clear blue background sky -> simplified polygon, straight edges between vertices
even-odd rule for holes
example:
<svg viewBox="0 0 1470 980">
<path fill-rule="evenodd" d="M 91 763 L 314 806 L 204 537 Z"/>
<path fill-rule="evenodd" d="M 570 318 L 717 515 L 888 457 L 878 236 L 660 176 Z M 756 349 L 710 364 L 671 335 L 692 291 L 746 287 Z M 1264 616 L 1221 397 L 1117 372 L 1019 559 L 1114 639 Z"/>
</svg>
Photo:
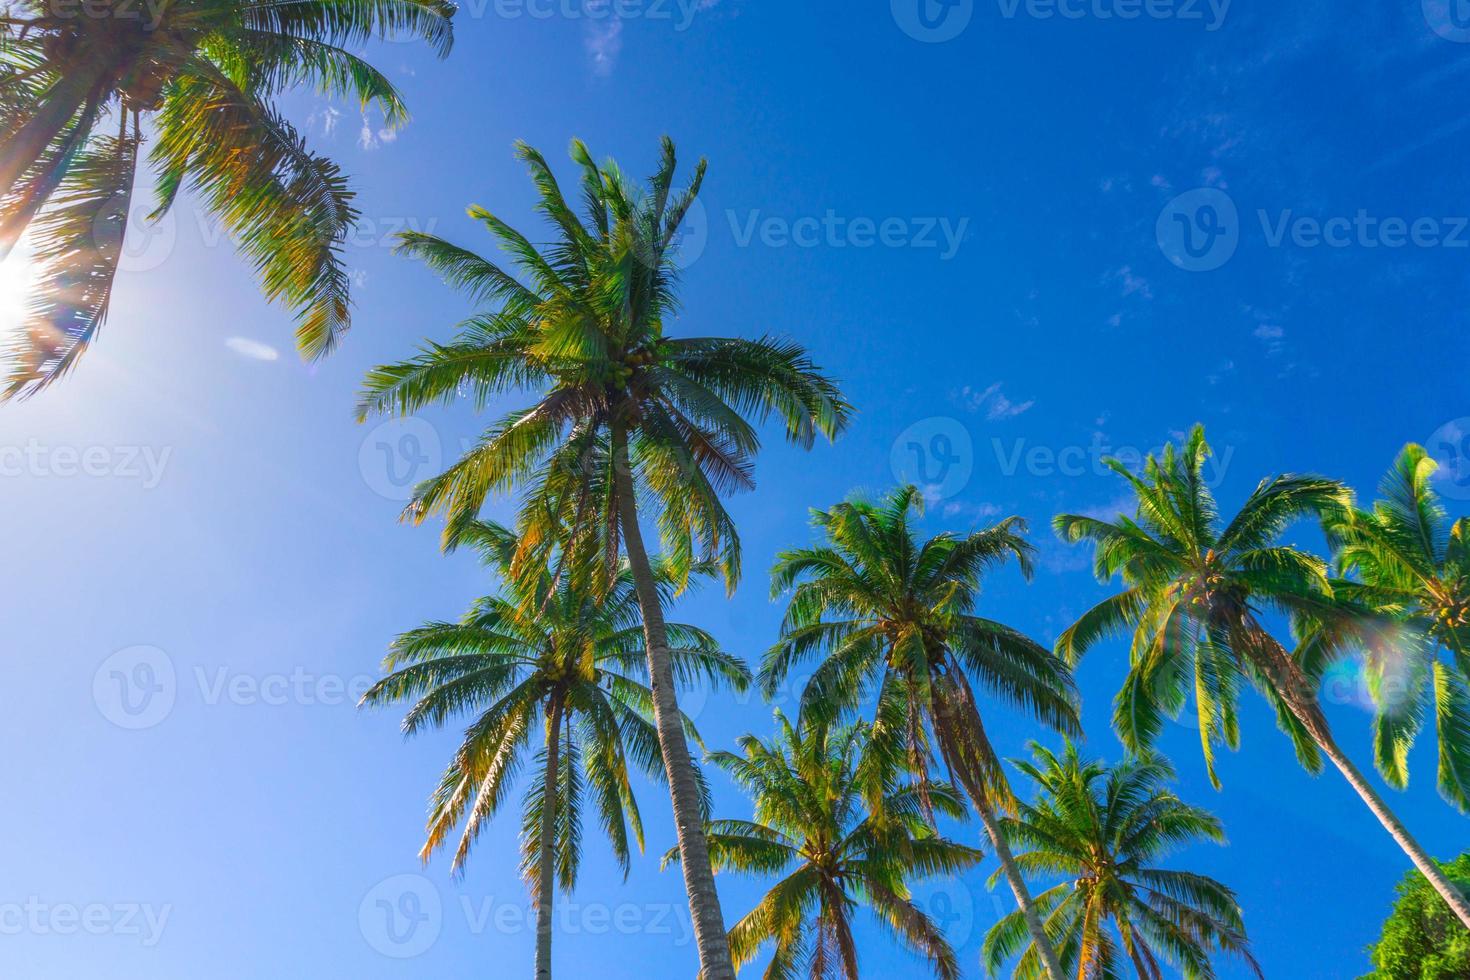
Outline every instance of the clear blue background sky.
<svg viewBox="0 0 1470 980">
<path fill-rule="evenodd" d="M 416 873 L 424 804 L 455 733 L 402 743 L 393 713 L 360 714 L 336 687 L 370 677 L 390 637 L 427 619 L 455 617 L 491 584 L 468 557 L 440 558 L 435 529 L 400 526 L 380 443 L 408 463 L 447 457 L 478 430 L 468 407 L 426 415 L 420 430 L 376 432 L 351 420 L 353 394 L 366 369 L 449 333 L 467 307 L 425 271 L 390 255 L 384 236 L 407 223 L 490 249 L 463 209 L 474 201 L 533 231 L 531 187 L 510 148 L 520 137 L 562 166 L 572 136 L 646 174 L 663 132 L 710 161 L 702 251 L 687 270 L 682 334 L 791 334 L 842 380 L 862 414 L 841 444 L 800 455 L 771 438 L 754 492 L 731 502 L 745 539 L 746 579 L 731 602 L 713 590 L 681 604 L 677 616 L 710 626 L 732 650 L 754 660 L 775 636 L 765 572 L 778 548 L 808 540 L 807 508 L 893 483 L 910 440 L 949 434 L 955 469 L 928 524 L 961 530 L 1012 512 L 1030 518 L 1044 569 L 1029 587 L 1010 572 L 994 579 L 986 609 L 1047 641 L 1105 591 L 1046 525 L 1057 510 L 1108 510 L 1121 488 L 1091 470 L 1096 447 L 1148 449 L 1202 420 L 1226 465 L 1219 493 L 1231 507 L 1267 472 L 1316 469 L 1369 491 L 1398 449 L 1470 414 L 1465 395 L 1467 192 L 1463 91 L 1470 47 L 1436 33 L 1415 0 L 1354 9 L 1326 2 L 1233 3 L 1223 17 L 1168 18 L 1038 17 L 992 0 L 954 7 L 944 43 L 919 41 L 915 6 L 706 2 L 688 19 L 673 5 L 612 21 L 471 3 L 446 64 L 411 45 L 379 45 L 372 54 L 404 87 L 416 118 L 392 140 L 350 106 L 293 96 L 289 111 L 355 175 L 366 223 L 348 258 L 360 277 L 354 330 L 337 356 L 309 368 L 294 358 L 288 316 L 260 301 L 247 268 L 189 206 L 135 250 L 101 339 L 73 377 L 39 398 L 3 408 L 6 680 L 0 699 L 6 805 L 0 809 L 0 974 L 27 979 L 520 976 L 530 970 L 533 937 L 515 868 L 513 815 L 485 833 L 462 882 L 437 858 L 417 885 L 422 910 L 440 902 L 436 936 L 417 959 L 393 959 L 378 899 L 398 900 L 391 876 Z M 1222 760 L 1223 793 L 1208 788 L 1191 728 L 1171 726 L 1163 744 L 1181 769 L 1180 793 L 1221 815 L 1232 842 L 1176 858 L 1237 888 L 1266 974 L 1294 978 L 1356 977 L 1407 862 L 1337 776 L 1307 777 L 1257 698 L 1247 696 L 1243 750 Z M 622 884 L 591 826 L 577 909 L 555 939 L 563 976 L 692 976 L 681 881 L 656 867 L 672 836 L 662 789 L 644 788 L 650 852 Z M 1428 740 L 1413 754 L 1413 787 L 1391 801 L 1432 852 L 1447 857 L 1465 847 L 1465 821 L 1436 797 Z M 983 873 L 927 887 L 976 976 L 979 939 L 1010 897 L 985 891 Z M 1125 655 L 1117 646 L 1097 651 L 1080 670 L 1091 752 L 1118 757 L 1107 717 Z M 1324 246 L 1296 218 L 1355 217 L 1429 219 L 1445 243 L 1389 245 L 1373 230 Z M 767 728 L 770 708 L 755 699 L 692 699 L 712 744 Z M 1349 750 L 1367 766 L 1369 725 L 1345 672 L 1331 713 Z M 173 686 L 138 719 L 121 712 L 113 670 L 135 679 L 141 663 Z M 1199 187 L 1220 193 L 1171 205 L 1202 236 L 1216 215 L 1226 236 L 1200 260 L 1179 251 L 1170 201 Z M 864 972 L 914 975 L 919 964 L 865 926 Z M 990 732 L 1008 755 L 1039 733 L 998 708 Z M 781 227 L 832 213 L 845 229 L 793 244 Z M 735 880 L 723 886 L 727 916 L 744 913 L 760 886 Z M 891 220 L 889 244 L 870 244 L 852 219 Z M 45 933 L 14 925 L 28 903 L 44 909 Z M 168 915 L 159 936 L 117 905 Z M 1064 474 L 1022 450 L 1072 451 Z M 747 804 L 720 782 L 720 811 L 745 816 Z M 91 451 L 90 474 L 69 475 L 68 450 Z M 95 904 L 93 936 L 66 917 Z M 933 223 L 935 247 L 899 245 Z M 964 231 L 952 250 L 937 228 Z"/>
</svg>

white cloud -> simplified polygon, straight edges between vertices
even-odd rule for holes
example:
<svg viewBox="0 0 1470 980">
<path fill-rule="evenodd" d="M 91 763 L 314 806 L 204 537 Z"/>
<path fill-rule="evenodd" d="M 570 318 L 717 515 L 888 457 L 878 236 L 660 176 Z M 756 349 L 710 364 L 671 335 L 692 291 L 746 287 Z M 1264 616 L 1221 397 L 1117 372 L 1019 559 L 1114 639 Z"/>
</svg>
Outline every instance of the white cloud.
<svg viewBox="0 0 1470 980">
<path fill-rule="evenodd" d="M 1029 410 L 1035 403 L 1034 399 L 1018 403 L 1014 402 L 1002 392 L 1002 384 L 997 382 L 982 391 L 977 391 L 967 385 L 960 391 L 959 400 L 969 411 L 978 412 L 984 409 L 987 420 L 1001 420 L 1015 417 Z"/>
<path fill-rule="evenodd" d="M 600 77 L 606 77 L 613 71 L 622 48 L 623 21 L 616 13 L 608 10 L 609 0 L 586 0 L 585 9 L 590 17 L 585 23 L 584 46 L 591 60 L 591 68 L 594 74 Z"/>
<path fill-rule="evenodd" d="M 243 357 L 264 362 L 272 362 L 279 359 L 279 352 L 274 348 L 266 344 L 245 337 L 229 337 L 225 342 L 226 347 Z"/>
</svg>

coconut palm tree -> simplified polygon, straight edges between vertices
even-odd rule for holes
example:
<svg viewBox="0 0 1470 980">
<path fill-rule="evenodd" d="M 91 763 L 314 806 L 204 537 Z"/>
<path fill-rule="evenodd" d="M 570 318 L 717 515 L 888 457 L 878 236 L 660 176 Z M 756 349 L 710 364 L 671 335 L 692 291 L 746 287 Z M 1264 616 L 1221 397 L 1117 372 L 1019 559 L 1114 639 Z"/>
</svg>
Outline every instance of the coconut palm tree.
<svg viewBox="0 0 1470 980">
<path fill-rule="evenodd" d="M 1228 524 L 1222 520 L 1202 471 L 1210 452 L 1201 427 L 1195 426 L 1180 449 L 1167 445 L 1160 458 L 1149 457 L 1140 476 L 1113 459 L 1109 464 L 1132 488 L 1138 504 L 1134 519 L 1120 514 L 1113 520 L 1062 514 L 1053 522 L 1066 541 L 1096 543 L 1095 572 L 1102 582 L 1119 575 L 1126 588 L 1088 611 L 1059 637 L 1056 650 L 1074 665 L 1086 650 L 1112 635 L 1131 634 L 1130 667 L 1115 701 L 1114 723 L 1125 744 L 1136 753 L 1149 749 L 1167 716 L 1177 716 L 1194 692 L 1202 750 L 1211 781 L 1218 788 L 1214 765 L 1215 746 L 1239 747 L 1237 704 L 1242 679 L 1256 688 L 1274 708 L 1280 726 L 1292 739 L 1299 759 L 1310 772 L 1320 773 L 1325 754 L 1411 859 L 1470 927 L 1470 903 L 1448 880 L 1336 742 L 1315 690 L 1324 654 L 1361 634 L 1360 609 L 1334 595 L 1324 560 L 1278 542 L 1283 531 L 1300 517 L 1328 518 L 1350 504 L 1351 493 L 1338 482 L 1315 476 L 1285 475 L 1263 479 Z M 1289 617 L 1298 635 L 1318 638 L 1297 658 L 1272 636 L 1260 617 L 1272 612 Z"/>
<path fill-rule="evenodd" d="M 525 278 L 523 282 L 488 260 L 433 235 L 406 234 L 401 246 L 492 309 L 471 319 L 451 345 L 430 344 L 408 362 L 377 368 L 365 380 L 358 414 L 407 413 L 464 396 L 480 407 L 492 396 L 522 390 L 535 400 L 495 423 L 459 461 L 418 487 L 405 515 L 414 520 L 447 512 L 446 546 L 454 546 L 458 527 L 475 516 L 488 494 L 522 487 L 523 560 L 556 542 L 560 528 L 571 529 L 566 550 L 572 566 L 611 569 L 625 552 L 641 603 L 658 731 L 668 778 L 704 980 L 733 980 L 732 968 L 700 819 L 695 768 L 683 736 L 667 634 L 640 522 L 640 502 L 655 513 L 671 571 L 681 582 L 695 560 L 717 559 L 731 589 L 739 574 L 739 538 L 720 496 L 750 486 L 759 437 L 751 421 L 779 416 L 791 441 L 809 447 L 819 432 L 831 438 L 846 425 L 851 409 L 799 345 L 787 341 L 668 336 L 665 330 L 677 307 L 677 244 L 681 226 L 696 200 L 706 167 L 702 160 L 686 188 L 675 191 L 676 149 L 666 137 L 657 171 L 641 194 L 613 163 L 595 164 L 583 143 L 574 142 L 570 153 L 580 168 L 583 215 L 569 207 L 549 166 L 538 151 L 520 144 L 555 241 L 540 248 L 483 208 L 470 210 L 495 235 Z"/>
<path fill-rule="evenodd" d="M 852 931 L 853 913 L 866 905 L 904 945 L 928 959 L 936 976 L 949 980 L 960 975 L 957 958 L 937 923 L 913 901 L 909 881 L 936 875 L 954 876 L 980 862 L 982 853 L 936 835 L 926 820 L 925 806 L 958 819 L 966 814 L 956 789 L 943 783 L 922 787 L 891 767 L 884 767 L 880 812 L 866 810 L 860 773 L 871 734 L 866 725 L 793 724 L 777 710 L 777 735 L 768 742 L 748 734 L 738 741 L 743 754 L 717 752 L 709 756 L 754 798 L 755 820 L 720 820 L 708 826 L 710 853 L 716 869 L 782 877 L 756 907 L 733 926 L 728 937 L 737 967 L 755 958 L 763 945 L 774 943 L 773 957 L 763 976 L 770 980 L 796 978 L 804 967 L 813 980 L 834 977 L 858 980 L 858 954 Z M 664 865 L 679 858 L 677 847 L 666 855 Z"/>
<path fill-rule="evenodd" d="M 299 349 L 308 358 L 325 354 L 349 323 L 349 277 L 339 251 L 357 216 L 348 184 L 336 164 L 312 152 L 274 104 L 278 95 L 301 84 L 377 106 L 391 127 L 406 119 L 405 107 L 390 81 L 348 48 L 385 35 L 417 35 L 445 55 L 451 45 L 454 4 L 448 0 L 110 0 L 83 4 L 15 0 L 0 19 L 0 258 L 31 228 L 39 273 L 25 328 L 8 353 L 12 365 L 0 398 L 34 393 L 64 374 L 93 340 L 106 315 L 128 220 L 146 115 L 157 179 L 156 218 L 166 212 L 184 187 L 194 187 L 257 269 L 266 295 L 295 309 Z"/>
<path fill-rule="evenodd" d="M 464 538 L 502 578 L 505 593 L 480 599 L 459 622 L 432 622 L 397 637 L 383 666 L 389 673 L 363 696 L 363 706 L 413 701 L 402 727 L 408 735 L 447 724 L 455 715 L 475 714 L 432 799 L 426 840 L 420 855 L 425 861 L 464 823 L 451 867 L 458 874 L 484 824 L 500 811 L 518 771 L 530 755 L 538 718 L 545 740 L 532 762 L 536 773 L 523 799 L 521 868 L 537 905 L 536 978 L 551 977 L 552 901 L 556 886 L 569 893 L 575 884 L 580 860 L 584 799 L 588 796 L 625 876 L 629 867 L 629 837 L 642 849 L 644 832 L 628 775 L 634 769 L 662 778 L 663 770 L 657 736 L 650 718 L 651 692 L 641 680 L 645 664 L 638 601 L 630 573 L 623 569 L 601 601 L 558 581 L 548 567 L 538 575 L 510 574 L 518 543 L 514 533 L 490 522 L 475 522 L 462 529 Z M 668 623 L 673 671 L 682 680 L 704 679 L 744 689 L 750 676 L 743 663 L 723 652 L 709 634 L 690 626 Z M 655 571 L 661 595 L 672 596 L 673 583 L 662 567 Z"/>
<path fill-rule="evenodd" d="M 1082 758 L 1069 740 L 1061 757 L 1033 742 L 1031 761 L 1012 761 L 1037 787 L 1037 799 L 1020 805 L 1018 817 L 1004 820 L 1005 836 L 1018 847 L 1017 862 L 1031 875 L 1066 879 L 1038 894 L 1037 900 L 1067 971 L 1078 979 L 1122 977 L 1126 958 L 1140 980 L 1163 980 L 1165 962 L 1189 980 L 1213 980 L 1211 958 L 1215 952 L 1242 958 L 1258 976 L 1262 974 L 1249 949 L 1239 904 L 1230 888 L 1207 876 L 1159 867 L 1154 863 L 1175 849 L 1203 840 L 1226 843 L 1220 821 L 1206 810 L 1183 803 L 1165 784 L 1175 779 L 1171 766 L 1161 756 L 1133 757 L 1112 768 Z M 989 975 L 996 976 L 1006 961 L 1021 952 L 1013 977 L 1028 980 L 1043 976 L 1041 963 L 1020 916 L 1014 912 L 991 927 L 981 951 Z"/>
<path fill-rule="evenodd" d="M 971 681 L 1061 732 L 1079 733 L 1077 695 L 1067 666 L 1048 650 L 1012 628 L 975 614 L 983 573 L 1014 558 L 1026 576 L 1031 575 L 1033 549 L 1022 535 L 1025 523 L 1014 517 L 963 537 L 945 532 L 923 541 L 910 521 L 923 510 L 920 490 L 907 485 L 875 503 L 855 498 L 824 511 L 814 511 L 814 522 L 826 538 L 820 546 L 782 552 L 773 571 L 773 594 L 792 593 L 779 642 L 766 654 L 759 678 L 768 695 L 805 659 L 820 657 L 802 696 L 802 717 L 822 721 L 856 709 L 876 690 L 875 742 L 898 745 L 922 777 L 930 754 L 930 731 L 948 771 L 972 799 L 1019 905 L 1055 980 L 1064 978 L 999 827 L 1000 814 L 1013 812 L 1016 803 L 998 759 L 985 733 Z"/>
<path fill-rule="evenodd" d="M 1470 517 L 1451 522 L 1430 481 L 1437 465 L 1421 446 L 1406 445 L 1380 485 L 1381 498 L 1368 511 L 1350 507 L 1329 516 L 1328 530 L 1337 545 L 1336 559 L 1340 572 L 1355 579 L 1335 585 L 1338 595 L 1371 609 L 1384 625 L 1369 630 L 1364 644 L 1370 687 L 1377 709 L 1374 721 L 1375 762 L 1384 779 L 1398 789 L 1408 785 L 1407 754 L 1432 704 L 1438 739 L 1438 782 L 1441 795 L 1463 812 L 1470 812 L 1470 694 L 1465 683 L 1470 667 Z M 1449 654 L 1448 664 L 1440 658 L 1441 650 Z M 1310 651 L 1315 636 L 1303 646 Z"/>
</svg>

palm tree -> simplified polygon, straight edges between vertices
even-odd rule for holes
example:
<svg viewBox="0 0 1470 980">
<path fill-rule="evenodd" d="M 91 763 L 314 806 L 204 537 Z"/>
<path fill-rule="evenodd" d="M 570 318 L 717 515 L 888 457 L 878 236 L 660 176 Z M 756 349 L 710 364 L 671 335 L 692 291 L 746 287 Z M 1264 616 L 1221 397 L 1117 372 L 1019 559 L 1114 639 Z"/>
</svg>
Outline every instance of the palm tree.
<svg viewBox="0 0 1470 980">
<path fill-rule="evenodd" d="M 1023 537 L 1024 522 L 1014 517 L 964 537 L 945 533 L 920 542 L 910 518 L 922 512 L 922 497 L 915 486 L 897 489 L 877 504 L 854 498 L 827 511 L 814 511 L 814 522 L 827 538 L 823 545 L 781 553 L 773 573 L 773 594 L 792 593 L 780 640 L 766 655 L 759 680 L 769 695 L 802 660 L 822 656 L 802 696 L 803 718 L 827 719 L 858 708 L 873 687 L 878 691 L 874 741 L 906 749 L 911 767 L 924 774 L 930 749 L 927 725 L 949 770 L 973 801 L 1029 927 L 1055 980 L 1064 977 L 1000 830 L 999 814 L 1014 811 L 1015 801 L 997 757 L 986 736 L 970 679 L 1061 732 L 1079 733 L 1076 690 L 1066 665 L 1045 648 L 1010 627 L 974 614 L 983 574 L 1013 557 L 1029 578 L 1033 550 Z"/>
<path fill-rule="evenodd" d="M 553 889 L 572 890 L 579 870 L 583 799 L 588 795 L 625 875 L 629 868 L 629 836 L 643 849 L 642 823 L 629 780 L 630 768 L 661 778 L 663 771 L 657 735 L 648 716 L 652 693 L 639 679 L 644 663 L 638 602 L 630 574 L 624 569 L 601 602 L 556 581 L 549 567 L 538 575 L 510 574 L 518 541 L 509 530 L 488 522 L 473 522 L 461 532 L 503 579 L 506 594 L 480 599 L 459 622 L 432 622 L 397 637 L 383 665 L 388 674 L 364 695 L 363 706 L 414 701 L 402 725 L 408 735 L 447 724 L 454 715 L 476 714 L 432 798 L 426 840 L 420 855 L 426 862 L 459 824 L 465 825 L 451 864 L 458 874 L 484 824 L 499 812 L 515 776 L 529 754 L 537 718 L 543 719 L 544 746 L 534 757 L 535 774 L 523 802 L 521 867 L 537 905 L 536 978 L 550 978 Z M 701 678 L 745 688 L 750 676 L 743 663 L 721 651 L 712 636 L 691 626 L 668 623 L 674 672 L 683 680 Z M 655 572 L 662 595 L 672 596 L 672 580 L 661 567 Z"/>
<path fill-rule="evenodd" d="M 676 236 L 703 183 L 703 160 L 685 190 L 673 191 L 677 155 L 666 137 L 659 168 L 641 195 L 612 162 L 595 165 L 583 143 L 574 142 L 570 153 L 581 169 L 582 217 L 568 206 L 550 168 L 537 150 L 518 145 L 539 192 L 539 209 L 551 222 L 556 241 L 540 248 L 481 207 L 470 212 L 493 232 L 527 279 L 525 284 L 485 258 L 431 235 L 407 233 L 401 246 L 477 299 L 497 307 L 470 320 L 453 344 L 429 344 L 413 359 L 371 371 L 359 402 L 360 418 L 375 412 L 409 413 L 465 395 L 482 407 L 490 397 L 517 390 L 535 395 L 534 404 L 508 414 L 455 464 L 417 487 L 406 514 L 412 521 L 447 512 L 446 546 L 453 547 L 459 526 L 476 515 L 488 494 L 522 486 L 523 560 L 556 541 L 558 528 L 570 528 L 570 565 L 611 569 L 621 550 L 628 558 L 642 610 L 657 726 L 668 778 L 700 960 L 706 980 L 734 980 L 700 819 L 695 768 L 682 731 L 665 624 L 640 524 L 639 499 L 655 511 L 671 571 L 681 583 L 695 560 L 717 559 L 732 590 L 740 569 L 736 529 L 721 502 L 721 493 L 750 487 L 759 438 L 750 421 L 778 415 L 793 442 L 810 447 L 818 431 L 831 438 L 845 426 L 851 411 L 836 388 L 794 342 L 667 336 L 664 327 L 677 308 Z"/>
<path fill-rule="evenodd" d="M 1277 542 L 1284 530 L 1301 517 L 1328 518 L 1350 504 L 1350 492 L 1338 482 L 1315 476 L 1285 475 L 1263 479 L 1229 523 L 1222 521 L 1202 471 L 1210 452 L 1201 426 L 1194 427 L 1180 451 L 1168 445 L 1160 458 L 1149 457 L 1140 476 L 1113 459 L 1109 465 L 1128 482 L 1138 500 L 1136 518 L 1119 515 L 1113 520 L 1062 514 L 1055 519 L 1056 530 L 1067 542 L 1091 541 L 1096 544 L 1095 572 L 1102 582 L 1120 575 L 1126 588 L 1087 612 L 1058 638 L 1057 651 L 1074 664 L 1089 647 L 1112 635 L 1131 633 L 1131 666 L 1115 701 L 1114 723 L 1128 749 L 1142 753 L 1155 741 L 1166 715 L 1177 716 L 1194 691 L 1203 754 L 1212 783 L 1220 787 L 1214 768 L 1215 745 L 1239 746 L 1237 706 L 1241 678 L 1258 689 L 1275 710 L 1280 727 L 1292 738 L 1300 762 L 1315 775 L 1326 755 L 1406 853 L 1470 927 L 1470 903 L 1450 883 L 1337 744 L 1314 687 L 1326 653 L 1362 633 L 1356 607 L 1334 595 L 1324 560 Z M 1316 637 L 1298 660 L 1273 637 L 1260 618 L 1265 611 L 1288 615 L 1297 634 Z"/>
<path fill-rule="evenodd" d="M 834 977 L 858 980 L 858 955 L 852 932 L 852 916 L 858 905 L 866 905 L 904 945 L 929 959 L 936 976 L 950 980 L 960 975 L 957 958 L 937 923 L 912 901 L 909 880 L 936 875 L 957 875 L 981 861 L 982 853 L 938 836 L 927 823 L 924 804 L 955 819 L 965 816 L 964 803 L 954 788 L 943 784 L 922 787 L 886 766 L 879 812 L 865 811 L 861 767 L 871 733 L 863 723 L 831 728 L 824 724 L 794 725 L 777 710 L 777 735 L 769 743 L 749 734 L 738 740 L 744 755 L 718 751 L 709 757 L 754 797 L 755 820 L 716 820 L 707 830 L 711 855 L 716 869 L 782 876 L 754 909 L 733 926 L 728 937 L 737 967 L 755 958 L 761 946 L 774 942 L 774 955 L 764 974 L 767 980 L 795 979 L 804 963 L 812 980 Z M 679 858 L 675 848 L 666 855 L 664 865 Z"/>
<path fill-rule="evenodd" d="M 1430 482 L 1437 465 L 1420 445 L 1406 445 L 1379 487 L 1383 498 L 1368 511 L 1349 508 L 1329 517 L 1328 530 L 1337 545 L 1336 561 L 1343 575 L 1357 575 L 1357 581 L 1337 583 L 1337 594 L 1366 606 L 1387 624 L 1365 642 L 1371 693 L 1378 709 L 1374 721 L 1375 763 L 1386 781 L 1400 790 L 1408 784 L 1407 755 L 1432 703 L 1438 738 L 1438 782 L 1441 795 L 1463 812 L 1470 812 L 1470 698 L 1465 679 L 1470 669 L 1470 518 L 1451 522 Z M 1440 650 L 1450 653 L 1450 664 L 1439 659 Z"/>
<path fill-rule="evenodd" d="M 0 259 L 30 227 L 40 270 L 25 329 L 7 353 L 13 364 L 0 398 L 32 394 L 63 375 L 91 342 L 105 319 L 129 215 L 145 116 L 156 141 L 151 157 L 158 176 L 156 219 L 168 210 L 186 184 L 196 188 L 258 270 L 266 296 L 286 302 L 298 314 L 297 340 L 303 356 L 325 355 L 349 323 L 349 277 L 339 252 L 357 217 L 349 187 L 336 164 L 311 152 L 273 103 L 278 94 L 306 83 L 329 95 L 349 96 L 380 108 L 388 125 L 403 123 L 406 111 L 392 83 L 348 48 L 385 35 L 415 35 L 445 55 L 452 42 L 452 0 L 166 0 L 156 3 L 113 0 L 78 5 L 16 0 L 0 19 Z"/>
<path fill-rule="evenodd" d="M 1017 768 L 1038 786 L 1037 800 L 1021 804 L 1018 817 L 1004 821 L 1006 837 L 1023 849 L 1016 861 L 1031 874 L 1066 878 L 1036 897 L 1067 970 L 1079 980 L 1121 977 L 1123 956 L 1131 962 L 1139 980 L 1163 980 L 1162 959 L 1191 980 L 1213 980 L 1212 952 L 1240 956 L 1258 976 L 1263 975 L 1248 948 L 1241 911 L 1232 890 L 1208 876 L 1157 867 L 1154 863 L 1168 852 L 1203 839 L 1225 844 L 1224 828 L 1213 814 L 1183 802 L 1164 785 L 1175 777 L 1171 766 L 1161 756 L 1133 757 L 1112 768 L 1082 758 L 1069 740 L 1061 757 L 1033 742 L 1030 747 L 1035 761 L 1013 761 Z M 1012 913 L 990 929 L 981 956 L 992 977 L 1025 945 L 1014 972 L 1016 980 L 1042 977 L 1041 964 L 1019 915 Z"/>
</svg>

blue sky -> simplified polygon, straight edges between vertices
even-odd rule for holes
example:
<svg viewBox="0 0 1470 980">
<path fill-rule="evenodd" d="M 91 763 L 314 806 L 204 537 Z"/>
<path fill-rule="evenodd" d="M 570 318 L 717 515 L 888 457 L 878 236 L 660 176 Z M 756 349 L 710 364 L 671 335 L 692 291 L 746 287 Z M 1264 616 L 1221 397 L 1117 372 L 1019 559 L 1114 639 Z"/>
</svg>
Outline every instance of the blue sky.
<svg viewBox="0 0 1470 980">
<path fill-rule="evenodd" d="M 245 265 L 191 205 L 133 243 L 104 335 L 64 385 L 0 412 L 10 569 L 3 590 L 10 677 L 0 698 L 9 805 L 1 809 L 0 974 L 31 978 L 436 977 L 530 972 L 533 935 L 513 857 L 514 817 L 487 831 L 462 882 L 416 862 L 425 802 L 454 733 L 402 743 L 392 713 L 359 714 L 351 702 L 396 632 L 458 613 L 492 586 L 469 557 L 441 558 L 435 530 L 396 524 L 399 488 L 478 432 L 468 407 L 429 413 L 411 427 L 356 426 L 350 408 L 364 370 L 448 334 L 466 305 L 388 247 L 392 232 L 410 226 L 490 249 L 463 209 L 475 202 L 532 231 L 531 188 L 510 147 L 525 138 L 560 166 L 571 136 L 647 174 L 663 132 L 711 165 L 686 277 L 680 333 L 792 335 L 843 381 L 861 415 L 839 445 L 799 454 L 771 435 L 754 492 L 731 501 L 745 538 L 746 576 L 732 601 L 714 589 L 681 603 L 677 617 L 709 626 L 731 650 L 753 659 L 772 641 L 779 616 L 764 575 L 777 549 L 809 539 L 807 509 L 913 474 L 915 443 L 937 491 L 929 526 L 962 530 L 1011 513 L 1028 517 L 1043 562 L 1035 583 L 999 574 L 987 595 L 987 611 L 1047 641 L 1105 591 L 1046 523 L 1058 510 L 1108 512 L 1122 494 L 1093 464 L 1103 452 L 1150 449 L 1201 420 L 1218 450 L 1221 502 L 1237 504 L 1262 475 L 1287 469 L 1324 471 L 1368 493 L 1404 441 L 1457 445 L 1466 429 L 1466 118 L 1453 97 L 1466 83 L 1468 38 L 1433 0 L 1354 10 L 1327 3 L 1065 3 L 969 0 L 920 12 L 915 0 L 840 7 L 731 0 L 595 7 L 470 2 L 447 63 L 403 43 L 371 51 L 408 94 L 415 121 L 393 135 L 352 107 L 295 95 L 289 112 L 355 175 L 365 222 L 347 252 L 359 283 L 354 329 L 339 353 L 317 366 L 295 359 L 288 316 L 260 301 Z M 1338 777 L 1305 775 L 1258 699 L 1247 698 L 1243 750 L 1222 760 L 1223 793 L 1209 789 L 1191 728 L 1171 726 L 1162 745 L 1180 767 L 1180 793 L 1220 814 L 1232 842 L 1176 858 L 1237 888 L 1268 976 L 1355 977 L 1407 862 Z M 623 883 L 589 827 L 583 880 L 556 938 L 561 973 L 611 977 L 690 976 L 695 963 L 679 879 L 656 868 L 673 835 L 660 789 L 644 788 L 650 852 Z M 1413 753 L 1413 786 L 1390 799 L 1430 851 L 1447 858 L 1464 846 L 1464 820 L 1437 798 L 1429 743 Z M 981 935 L 1010 901 L 985 889 L 983 872 L 921 891 L 947 921 L 972 976 Z M 1091 753 L 1118 757 L 1107 717 L 1125 653 L 1099 649 L 1080 668 Z M 767 728 L 770 708 L 754 698 L 692 697 L 711 744 Z M 1350 671 L 1329 692 L 1342 742 L 1367 767 L 1367 724 Z M 864 970 L 914 972 L 917 962 L 865 926 Z M 997 706 L 989 732 L 1007 755 L 1041 732 Z M 730 880 L 722 890 L 728 917 L 748 909 L 760 883 Z M 422 925 L 390 935 L 381 903 Z M 744 816 L 746 803 L 719 782 L 720 811 Z M 1470 493 L 1459 474 L 1442 484 L 1460 513 Z"/>
</svg>

